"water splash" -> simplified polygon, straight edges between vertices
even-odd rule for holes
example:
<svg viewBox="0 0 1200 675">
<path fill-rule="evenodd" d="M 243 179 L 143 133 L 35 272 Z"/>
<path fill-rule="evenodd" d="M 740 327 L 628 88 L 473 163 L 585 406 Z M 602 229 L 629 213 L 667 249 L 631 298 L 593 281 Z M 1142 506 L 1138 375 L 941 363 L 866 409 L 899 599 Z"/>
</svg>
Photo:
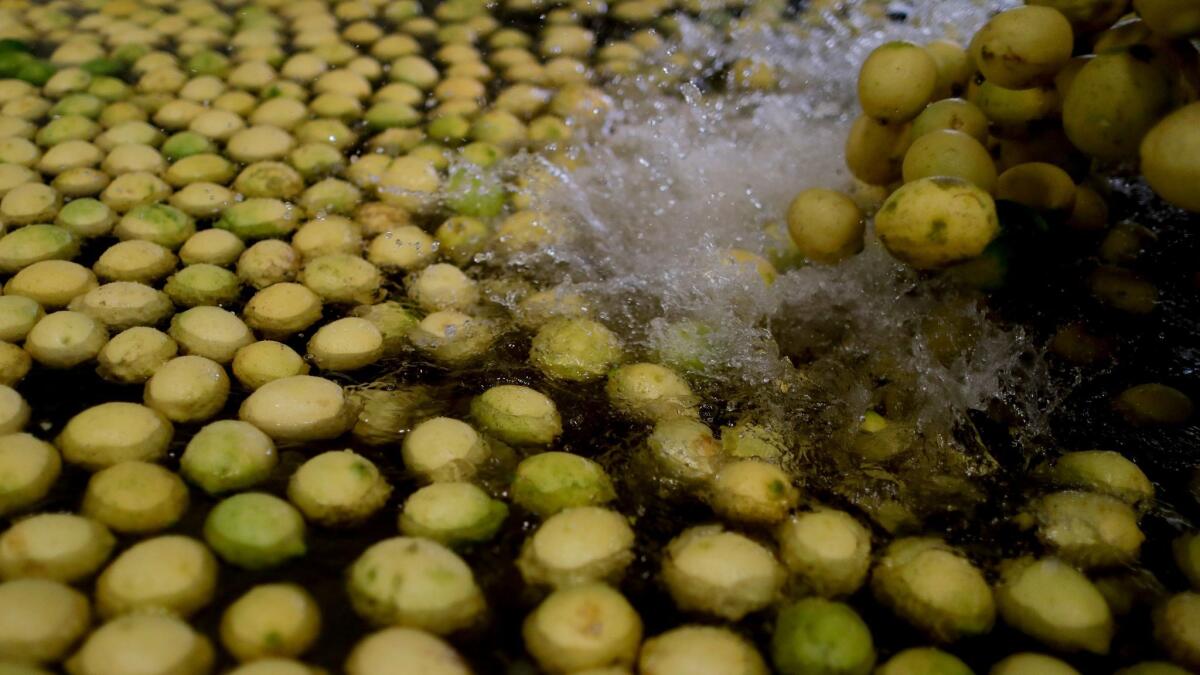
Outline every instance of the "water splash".
<svg viewBox="0 0 1200 675">
<path fill-rule="evenodd" d="M 1041 431 L 1036 394 L 1041 367 L 1025 333 L 989 320 L 978 295 L 918 275 L 893 261 L 870 235 L 863 253 L 838 266 L 805 266 L 783 271 L 773 283 L 766 283 L 753 265 L 730 264 L 731 248 L 767 255 L 777 244 L 763 226 L 782 223 L 788 203 L 802 188 L 819 187 L 855 190 L 841 157 L 845 134 L 856 112 L 854 85 L 860 61 L 878 44 L 898 38 L 924 42 L 950 34 L 968 35 L 1001 4 L 890 6 L 875 16 L 827 3 L 797 23 L 780 28 L 751 25 L 724 30 L 698 21 L 686 22 L 646 74 L 618 79 L 608 86 L 617 103 L 606 127 L 587 138 L 580 149 L 581 165 L 572 171 L 542 169 L 556 177 L 534 193 L 533 207 L 573 223 L 578 235 L 544 253 L 541 267 L 523 259 L 521 265 L 594 300 L 602 320 L 619 330 L 638 357 L 659 360 L 684 328 L 703 337 L 692 341 L 693 381 L 725 405 L 713 415 L 720 420 L 751 419 L 782 431 L 796 452 L 795 470 L 871 509 L 870 498 L 891 509 L 890 493 L 911 511 L 912 492 L 927 500 L 979 496 L 970 479 L 990 471 L 994 463 L 982 445 L 962 441 L 967 412 L 1004 402 L 1022 416 L 1032 436 Z M 896 423 L 904 451 L 884 459 L 849 451 L 862 442 L 861 420 L 871 410 Z M 780 85 L 770 92 L 725 92 L 722 82 L 729 64 L 740 57 L 771 65 Z M 827 464 L 855 479 L 852 491 L 816 467 Z M 886 18 L 902 12 L 909 18 L 902 23 Z"/>
</svg>

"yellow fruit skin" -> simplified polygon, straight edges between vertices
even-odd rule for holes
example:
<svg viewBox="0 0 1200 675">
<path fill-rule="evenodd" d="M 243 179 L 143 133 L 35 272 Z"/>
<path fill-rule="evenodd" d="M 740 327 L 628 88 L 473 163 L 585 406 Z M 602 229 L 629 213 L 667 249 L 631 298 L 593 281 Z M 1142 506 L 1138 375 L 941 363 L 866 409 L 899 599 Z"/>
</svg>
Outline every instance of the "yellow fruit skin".
<svg viewBox="0 0 1200 675">
<path fill-rule="evenodd" d="M 1159 121 L 1143 138 L 1140 149 L 1142 171 L 1147 181 L 1157 194 L 1173 204 L 1189 211 L 1200 212 L 1200 101 L 1179 109 Z"/>
<path fill-rule="evenodd" d="M 947 129 L 928 133 L 915 140 L 905 157 L 902 169 L 904 179 L 907 183 L 923 177 L 938 176 L 951 176 L 967 180 L 988 192 L 992 192 L 995 186 L 997 174 L 992 158 L 981 143 L 965 133 Z"/>
<path fill-rule="evenodd" d="M 1154 617 L 1154 635 L 1159 643 L 1174 662 L 1186 667 L 1193 672 L 1200 669 L 1200 594 L 1191 592 L 1183 592 L 1173 596 L 1158 608 Z"/>
<path fill-rule="evenodd" d="M 978 31 L 972 41 L 970 51 L 976 65 L 988 80 L 999 86 L 1012 89 L 1023 89 L 1049 80 L 1070 58 L 1074 40 L 1072 28 L 1066 17 L 1054 8 L 1038 6 L 1023 6 L 1002 12 L 991 19 Z"/>
<path fill-rule="evenodd" d="M 1061 12 L 1071 23 L 1076 30 L 1082 32 L 1091 32 L 1104 29 L 1110 26 L 1126 13 L 1130 0 L 1029 0 L 1027 4 L 1054 8 Z"/>
<path fill-rule="evenodd" d="M 991 138 L 988 147 L 995 158 L 997 171 L 1001 173 L 1018 165 L 1031 162 L 1042 162 L 1052 164 L 1070 172 L 1084 172 L 1089 160 L 1079 153 L 1060 127 L 1050 126 L 1034 130 L 1024 138 Z"/>
<path fill-rule="evenodd" d="M 846 163 L 852 174 L 864 183 L 881 186 L 900 180 L 902 159 L 910 143 L 911 124 L 885 124 L 863 114 L 852 124 L 845 146 Z"/>
<path fill-rule="evenodd" d="M 1076 194 L 1073 207 L 1067 221 L 1068 226 L 1078 230 L 1091 231 L 1103 230 L 1108 224 L 1108 207 L 1103 197 L 1091 187 L 1081 185 L 1076 187 Z"/>
<path fill-rule="evenodd" d="M 1085 575 L 1061 560 L 1054 558 L 1026 559 L 1003 562 L 1001 580 L 995 590 L 997 608 L 1005 623 L 1051 647 L 1067 652 L 1088 651 L 1097 654 L 1108 654 L 1115 627 L 1111 611 L 1096 587 Z"/>
<path fill-rule="evenodd" d="M 1161 114 L 1168 102 L 1169 88 L 1167 80 L 1159 69 L 1128 51 L 1097 55 L 1088 61 L 1075 75 L 1063 100 L 1063 126 L 1068 137 L 1075 146 L 1092 157 L 1103 160 L 1114 161 L 1133 156 L 1141 140 Z"/>
<path fill-rule="evenodd" d="M 804 257 L 822 263 L 833 264 L 862 250 L 864 225 L 861 211 L 851 199 L 842 193 L 821 188 L 814 188 L 802 192 L 790 204 L 787 216 L 789 233 L 797 248 Z"/>
<path fill-rule="evenodd" d="M 917 116 L 933 96 L 938 82 L 938 68 L 930 54 L 919 46 L 905 42 L 889 42 L 875 49 L 868 57 L 861 68 L 858 81 L 858 96 L 864 112 L 869 116 L 883 122 L 906 122 Z"/>
<path fill-rule="evenodd" d="M 1054 78 L 1054 84 L 1056 92 L 1060 100 L 1064 101 L 1076 77 L 1083 67 L 1089 63 L 1094 57 L 1094 55 L 1073 57 L 1066 65 L 1058 71 Z"/>
<path fill-rule="evenodd" d="M 1192 0 L 1133 0 L 1133 8 L 1147 25 L 1156 33 L 1174 38 L 1192 36 L 1200 32 L 1200 4 Z"/>
<path fill-rule="evenodd" d="M 1010 89 L 1002 87 L 990 81 L 984 80 L 969 87 L 967 99 L 981 109 L 991 122 L 1002 128 L 993 130 L 994 135 L 1009 136 L 1015 131 L 1024 134 L 1029 123 L 1053 116 L 1061 104 L 1055 87 L 1039 86 L 1024 89 Z"/>
<path fill-rule="evenodd" d="M 1034 209 L 1049 211 L 1069 212 L 1073 205 L 1076 193 L 1076 186 L 1069 174 L 1059 167 L 1045 162 L 1029 162 L 1019 164 L 1004 171 L 997 180 L 996 189 L 997 198 L 1016 202 Z"/>
<path fill-rule="evenodd" d="M 979 256 L 998 233 L 999 225 L 993 200 L 986 192 L 962 179 L 946 177 L 928 177 L 907 183 L 890 196 L 876 216 L 875 229 L 882 242 L 895 257 L 919 269 L 933 269 Z"/>
<path fill-rule="evenodd" d="M 938 78 L 932 100 L 940 100 L 957 94 L 964 90 L 973 70 L 969 53 L 963 47 L 950 40 L 942 39 L 934 41 L 924 46 L 926 51 L 933 59 L 938 71 Z"/>
<path fill-rule="evenodd" d="M 1155 47 L 1161 46 L 1163 42 L 1159 37 L 1154 34 L 1147 24 L 1136 17 L 1126 17 L 1094 37 L 1092 52 L 1098 54 L 1128 48 L 1137 45 L 1145 45 Z"/>
<path fill-rule="evenodd" d="M 987 142 L 988 132 L 988 119 L 978 107 L 963 99 L 955 98 L 940 100 L 930 105 L 913 121 L 911 135 L 914 142 L 925 134 L 942 129 L 948 129 L 965 133 L 982 143 Z"/>
<path fill-rule="evenodd" d="M 937 538 L 921 537 L 908 537 L 895 540 L 886 550 L 873 570 L 870 584 L 875 597 L 899 616 L 939 642 L 951 642 L 966 636 L 986 634 L 994 625 L 996 611 L 993 593 L 982 573 L 963 555 Z"/>
</svg>

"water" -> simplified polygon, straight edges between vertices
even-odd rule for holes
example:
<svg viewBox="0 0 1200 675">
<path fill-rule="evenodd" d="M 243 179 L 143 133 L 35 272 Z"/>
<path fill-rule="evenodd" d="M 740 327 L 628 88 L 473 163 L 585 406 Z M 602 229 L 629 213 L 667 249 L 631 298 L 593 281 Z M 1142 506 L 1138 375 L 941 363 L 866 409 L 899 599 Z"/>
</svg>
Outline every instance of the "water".
<svg viewBox="0 0 1200 675">
<path fill-rule="evenodd" d="M 564 220 L 576 236 L 541 254 L 509 260 L 482 254 L 477 270 L 493 300 L 512 308 L 521 296 L 516 279 L 586 295 L 597 317 L 623 337 L 630 359 L 656 360 L 680 342 L 702 348 L 684 363 L 706 401 L 701 416 L 715 428 L 746 420 L 782 434 L 793 454 L 787 463 L 806 499 L 846 508 L 870 520 L 881 543 L 889 532 L 936 531 L 963 546 L 985 571 L 1001 558 L 1038 550 L 1033 537 L 1010 523 L 1033 489 L 1025 470 L 1062 449 L 1111 448 L 1123 451 L 1145 468 L 1160 488 L 1160 500 L 1141 524 L 1149 537 L 1142 561 L 1167 588 L 1183 587 L 1169 560 L 1168 543 L 1196 514 L 1185 485 L 1200 437 L 1198 428 L 1131 430 L 1108 412 L 1107 397 L 1137 381 L 1194 382 L 1200 351 L 1177 348 L 1195 341 L 1196 300 L 1184 301 L 1138 323 L 1099 309 L 1076 286 L 1087 273 L 1071 261 L 1039 271 L 1039 292 L 984 298 L 975 292 L 919 275 L 893 261 L 869 235 L 865 252 L 839 266 L 787 268 L 768 286 L 753 269 L 727 264 L 730 247 L 766 254 L 779 243 L 764 233 L 764 224 L 780 222 L 790 199 L 807 186 L 853 189 L 839 156 L 853 111 L 857 65 L 874 46 L 887 40 L 968 36 L 999 3 L 817 3 L 800 30 L 747 27 L 724 35 L 730 18 L 685 21 L 648 76 L 619 79 L 604 86 L 616 106 L 603 128 L 581 133 L 580 167 L 568 173 L 529 156 L 503 163 L 496 173 L 508 177 L 537 168 L 551 176 L 533 195 L 533 206 Z M 648 427 L 623 419 L 601 404 L 602 383 L 580 386 L 549 382 L 527 364 L 529 331 L 513 329 L 500 336 L 486 362 L 450 371 L 410 353 L 337 379 L 348 387 L 401 390 L 418 403 L 415 414 L 467 417 L 470 397 L 499 382 L 528 383 L 553 397 L 565 419 L 561 448 L 593 457 L 608 467 L 618 486 L 617 509 L 636 519 L 638 556 L 621 587 L 644 619 L 648 636 L 701 617 L 677 612 L 658 579 L 660 548 L 687 526 L 715 518 L 700 498 L 668 489 L 633 468 Z M 386 442 L 355 435 L 329 443 L 283 448 L 281 467 L 263 488 L 282 495 L 288 477 L 308 455 L 349 446 L 376 461 L 395 488 L 392 501 L 359 530 L 312 529 L 310 556 L 267 573 L 222 570 L 217 600 L 196 616 L 197 627 L 214 636 L 222 608 L 255 583 L 289 579 L 314 591 L 327 626 L 307 660 L 337 673 L 351 645 L 370 629 L 346 604 L 342 573 L 368 544 L 396 534 L 395 513 L 418 484 L 403 468 L 395 442 L 416 418 L 400 413 L 386 419 Z M 489 600 L 490 622 L 452 638 L 480 673 L 533 673 L 522 647 L 520 621 L 542 597 L 519 580 L 513 561 L 537 520 L 516 510 L 494 542 L 463 551 Z M 22 385 L 40 431 L 50 438 L 72 413 L 103 400 L 141 400 L 141 388 L 105 384 L 88 371 L 73 380 L 79 395 L 64 399 L 60 374 L 39 371 Z M 1090 372 L 1066 367 L 1041 354 L 1047 335 L 1062 321 L 1084 318 L 1098 331 L 1122 335 L 1114 365 Z M 871 624 L 881 656 L 928 641 L 860 592 L 849 600 Z M 1044 648 L 1000 625 L 990 635 L 954 646 L 978 673 L 1009 652 Z M 1138 271 L 1166 276 L 1194 269 L 1200 244 L 1164 231 Z M 725 93 L 725 65 L 746 55 L 775 67 L 780 87 L 769 93 Z M 867 410 L 888 416 L 904 451 L 886 459 L 865 459 L 859 425 Z M 1121 622 L 1114 659 L 1125 664 L 1148 654 L 1147 613 L 1142 610 Z M 1136 183 L 1123 183 L 1112 208 L 1164 221 L 1179 220 L 1179 213 L 1154 204 Z M 68 467 L 45 509 L 76 510 L 87 475 Z M 198 536 L 213 499 L 194 493 L 192 509 L 175 531 Z M 735 626 L 765 648 L 773 612 L 764 610 Z M 515 457 L 501 456 L 481 482 L 503 496 Z M 167 466 L 173 466 L 193 428 L 181 427 Z M 1113 663 L 1076 660 L 1082 672 L 1099 672 Z M 235 391 L 221 417 L 233 417 L 245 392 Z M 1163 282 L 1164 292 L 1188 290 L 1186 279 Z M 297 335 L 291 345 L 302 352 L 307 336 Z M 865 205 L 878 195 L 855 191 Z M 770 532 L 748 532 L 766 542 Z"/>
<path fill-rule="evenodd" d="M 934 532 L 960 545 L 989 573 L 1004 558 L 1043 552 L 1033 537 L 1012 522 L 1031 496 L 1046 488 L 1029 479 L 1029 469 L 1062 451 L 1097 447 L 1120 450 L 1145 469 L 1160 490 L 1157 503 L 1141 524 L 1148 538 L 1139 568 L 1107 572 L 1146 579 L 1132 614 L 1122 617 L 1113 653 L 1120 664 L 1147 656 L 1149 608 L 1164 588 L 1184 588 L 1170 559 L 1169 543 L 1196 515 L 1187 484 L 1200 436 L 1195 424 L 1179 429 L 1132 429 L 1111 414 L 1108 399 L 1126 386 L 1147 380 L 1192 387 L 1199 351 L 1178 348 L 1193 341 L 1195 301 L 1170 300 L 1150 319 L 1138 323 L 1097 303 L 1082 283 L 1096 239 L 1068 234 L 1044 244 L 1052 251 L 1010 289 L 989 298 L 897 265 L 869 234 L 864 252 L 841 265 L 785 268 L 773 284 L 765 285 L 753 269 L 726 264 L 730 247 L 769 256 L 779 244 L 763 227 L 781 221 L 791 198 L 808 186 L 848 190 L 869 209 L 877 195 L 855 188 L 840 159 L 846 131 L 856 112 L 854 84 L 859 63 L 877 44 L 895 39 L 967 38 L 1000 3 L 926 3 L 851 11 L 826 5 L 799 31 L 751 27 L 728 34 L 702 21 L 686 22 L 648 74 L 612 81 L 606 90 L 617 104 L 605 127 L 585 135 L 579 168 L 567 172 L 539 163 L 555 179 L 538 183 L 532 206 L 570 222 L 577 236 L 547 252 L 509 262 L 486 260 L 495 269 L 588 297 L 600 319 L 623 336 L 632 358 L 656 360 L 684 324 L 706 349 L 692 360 L 692 382 L 710 402 L 701 414 L 714 428 L 748 420 L 782 433 L 792 452 L 791 469 L 808 502 L 829 503 L 868 517 L 877 533 Z M 707 506 L 628 469 L 647 428 L 592 413 L 586 404 L 575 428 L 604 448 L 597 457 L 617 477 L 621 511 L 638 516 L 639 557 L 622 587 L 643 614 L 649 635 L 693 618 L 676 612 L 657 581 L 658 549 L 687 524 L 712 520 Z M 1139 269 L 1173 297 L 1195 298 L 1187 257 L 1196 253 L 1195 219 L 1160 205 L 1137 181 L 1115 180 L 1110 205 L 1116 218 L 1129 214 L 1152 227 L 1160 238 L 1144 252 Z M 1119 344 L 1113 365 L 1091 370 L 1068 366 L 1043 353 L 1049 335 L 1066 321 L 1081 320 Z M 1001 624 L 987 637 L 958 644 L 953 650 L 981 673 L 1009 652 L 1045 649 Z M 872 626 L 882 656 L 927 641 L 860 593 L 850 599 Z M 859 426 L 867 410 L 893 419 L 906 450 L 888 459 L 863 458 Z M 731 60 L 748 57 L 773 66 L 780 88 L 769 93 L 727 92 L 723 74 Z M 738 627 L 764 647 L 770 618 L 752 617 Z M 1083 656 L 1072 661 L 1083 673 L 1110 669 L 1113 663 Z"/>
<path fill-rule="evenodd" d="M 901 38 L 922 42 L 950 34 L 970 34 L 998 4 L 925 5 L 892 6 L 871 16 L 859 10 L 817 9 L 782 30 L 751 24 L 728 30 L 700 21 L 685 21 L 676 40 L 659 53 L 646 74 L 616 79 L 607 90 L 616 105 L 603 128 L 589 131 L 578 150 L 580 167 L 566 172 L 540 159 L 517 167 L 554 177 L 537 183 L 531 206 L 572 224 L 575 237 L 545 252 L 519 258 L 506 269 L 587 297 L 636 358 L 654 360 L 681 323 L 702 331 L 705 349 L 692 376 L 700 389 L 722 403 L 709 412 L 714 425 L 747 419 L 784 433 L 798 459 L 792 464 L 804 483 L 851 499 L 890 530 L 897 524 L 878 494 L 894 494 L 918 523 L 925 511 L 973 503 L 983 497 L 969 479 L 989 473 L 995 466 L 983 445 L 974 441 L 967 413 L 1002 404 L 1024 419 L 1021 438 L 1032 441 L 1045 429 L 1037 401 L 1046 395 L 1039 351 L 1022 329 L 989 318 L 977 294 L 920 276 L 893 261 L 870 234 L 865 251 L 841 265 L 786 268 L 770 285 L 750 266 L 729 264 L 728 252 L 735 247 L 770 257 L 781 244 L 763 232 L 766 225 L 783 223 L 788 202 L 809 186 L 856 191 L 841 158 L 846 131 L 856 112 L 854 84 L 861 59 L 880 43 Z M 873 409 L 907 428 L 908 460 L 883 466 L 851 453 L 863 415 Z M 729 64 L 740 57 L 772 65 L 780 86 L 769 93 L 734 91 L 723 78 Z M 874 197 L 866 190 L 856 192 L 868 209 Z M 906 22 L 889 21 L 887 13 L 909 15 Z"/>
</svg>

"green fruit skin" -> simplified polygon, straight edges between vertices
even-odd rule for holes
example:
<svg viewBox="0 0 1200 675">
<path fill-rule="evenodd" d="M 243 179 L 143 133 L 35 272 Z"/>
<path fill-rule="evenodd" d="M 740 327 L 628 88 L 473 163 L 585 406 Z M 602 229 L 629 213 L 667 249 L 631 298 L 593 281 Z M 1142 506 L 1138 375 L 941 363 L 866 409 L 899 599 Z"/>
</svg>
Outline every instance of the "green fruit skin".
<svg viewBox="0 0 1200 675">
<path fill-rule="evenodd" d="M 27 52 L 14 50 L 8 51 L 0 50 L 0 78 L 15 78 L 24 66 L 33 59 Z"/>
<path fill-rule="evenodd" d="M 114 76 L 119 75 L 124 72 L 128 65 L 123 62 L 115 59 L 100 57 L 84 63 L 81 67 L 84 71 L 96 76 Z"/>
<path fill-rule="evenodd" d="M 808 598 L 792 604 L 780 612 L 773 635 L 772 650 L 774 664 L 780 675 L 867 675 L 872 672 L 876 657 L 870 632 L 867 626 L 854 610 L 845 604 L 817 598 Z"/>
<path fill-rule="evenodd" d="M 251 570 L 265 569 L 277 566 L 291 558 L 304 555 L 306 551 L 304 540 L 304 522 L 298 511 L 288 503 L 264 493 L 242 493 L 223 500 L 211 511 L 204 525 L 204 538 L 221 558 L 234 565 Z"/>
<path fill-rule="evenodd" d="M 597 505 L 610 501 L 617 496 L 610 480 L 601 467 L 584 458 L 563 453 L 553 454 L 546 453 L 540 456 L 542 461 L 531 462 L 526 459 L 524 470 L 519 470 L 510 490 L 513 501 L 545 518 L 568 507 Z"/>
<path fill-rule="evenodd" d="M 29 83 L 36 86 L 43 86 L 56 73 L 56 68 L 51 64 L 44 61 L 35 60 L 27 62 L 18 69 L 16 77 Z"/>
<path fill-rule="evenodd" d="M 447 188 L 447 205 L 457 214 L 485 218 L 497 216 L 502 210 L 507 198 L 503 186 L 489 181 L 482 177 L 476 176 L 467 171 L 458 171 L 451 175 Z"/>
<path fill-rule="evenodd" d="M 948 653 L 928 646 L 927 648 L 912 648 L 901 651 L 883 664 L 875 671 L 875 675 L 973 675 L 972 670 L 958 658 Z"/>
<path fill-rule="evenodd" d="M 14 38 L 5 38 L 0 40 L 0 53 L 22 52 L 27 53 L 31 51 L 30 47 L 22 41 Z"/>
</svg>

